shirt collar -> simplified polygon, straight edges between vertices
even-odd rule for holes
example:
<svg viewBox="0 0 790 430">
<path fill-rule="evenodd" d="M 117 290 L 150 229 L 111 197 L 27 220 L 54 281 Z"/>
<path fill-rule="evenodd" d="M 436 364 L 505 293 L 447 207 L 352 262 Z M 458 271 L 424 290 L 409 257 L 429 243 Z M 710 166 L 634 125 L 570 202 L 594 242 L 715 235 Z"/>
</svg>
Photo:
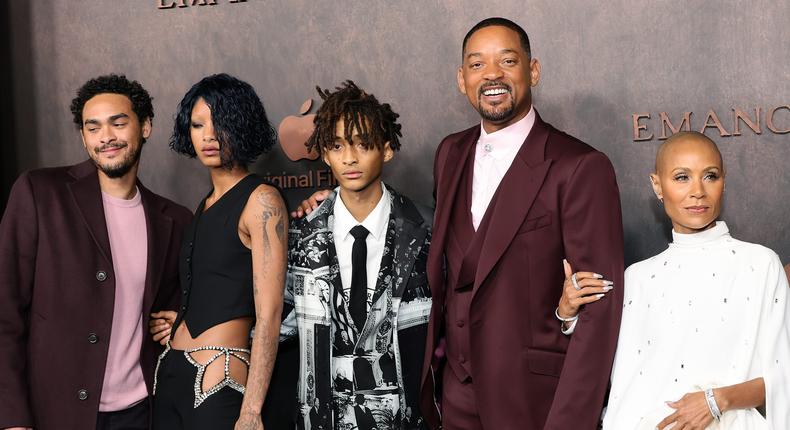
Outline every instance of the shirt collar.
<svg viewBox="0 0 790 430">
<path fill-rule="evenodd" d="M 527 115 L 515 123 L 497 131 L 490 133 L 486 132 L 481 122 L 481 130 L 476 149 L 478 156 L 482 156 L 489 155 L 495 158 L 501 158 L 518 151 L 530 132 L 534 124 L 536 116 L 534 106 L 531 106 Z"/>
<path fill-rule="evenodd" d="M 357 225 L 361 225 L 366 228 L 374 239 L 378 240 L 385 234 L 388 223 L 391 210 L 390 194 L 382 182 L 382 195 L 378 203 L 368 216 L 361 223 L 356 220 L 346 207 L 342 200 L 339 187 L 335 189 L 337 196 L 334 202 L 334 232 L 341 240 L 345 240 L 350 234 L 350 230 Z"/>
</svg>

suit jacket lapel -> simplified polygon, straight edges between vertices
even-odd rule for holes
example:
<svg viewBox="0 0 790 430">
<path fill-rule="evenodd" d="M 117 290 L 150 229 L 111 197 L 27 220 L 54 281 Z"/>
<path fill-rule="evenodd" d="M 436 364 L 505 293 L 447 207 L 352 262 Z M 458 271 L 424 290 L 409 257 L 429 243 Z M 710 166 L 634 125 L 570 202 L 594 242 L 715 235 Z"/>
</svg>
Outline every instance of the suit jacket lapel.
<svg viewBox="0 0 790 430">
<path fill-rule="evenodd" d="M 342 303 L 339 309 L 335 302 L 328 304 L 337 311 L 341 311 L 349 326 L 356 334 L 360 331 L 354 326 L 348 305 L 348 301 L 344 293 L 332 230 L 334 201 L 337 197 L 337 193 L 332 193 L 316 211 L 307 216 L 307 221 L 311 229 L 310 235 L 315 238 L 313 251 L 319 255 L 317 260 L 309 259 L 310 268 L 317 276 L 328 280 L 334 292 L 330 292 L 330 298 L 338 297 Z M 321 240 L 317 240 L 320 236 L 324 236 Z"/>
<path fill-rule="evenodd" d="M 471 153 L 471 148 L 477 141 L 480 135 L 480 124 L 467 130 L 464 136 L 460 138 L 447 151 L 446 161 L 441 165 L 435 166 L 442 174 L 440 183 L 434 184 L 437 190 L 435 220 L 433 224 L 433 232 L 431 248 L 432 252 L 429 255 L 429 263 L 432 289 L 444 285 L 442 261 L 446 244 L 446 236 L 449 226 L 450 214 L 454 206 L 453 202 L 457 195 L 464 167 Z M 444 295 L 440 291 L 439 298 Z"/>
<path fill-rule="evenodd" d="M 532 129 L 504 177 L 492 201 L 495 205 L 490 215 L 490 223 L 480 256 L 475 278 L 474 289 L 476 291 L 489 274 L 513 239 L 515 235 L 526 216 L 541 188 L 552 161 L 544 159 L 546 142 L 548 137 L 548 128 L 536 113 L 536 118 Z"/>
<path fill-rule="evenodd" d="M 407 284 L 415 261 L 427 234 L 427 229 L 418 227 L 422 224 L 422 217 L 412 203 L 407 201 L 392 188 L 387 187 L 391 200 L 391 210 L 385 243 L 384 255 L 379 272 L 376 289 L 371 302 L 375 303 L 388 286 L 392 287 L 393 296 L 400 297 Z"/>
<path fill-rule="evenodd" d="M 145 282 L 144 309 L 150 309 L 161 285 L 163 265 L 169 250 L 174 221 L 163 213 L 165 204 L 154 198 L 153 194 L 138 181 L 138 186 L 146 218 L 147 234 L 147 265 Z"/>
<path fill-rule="evenodd" d="M 85 225 L 104 258 L 112 266 L 112 257 L 102 198 L 96 167 L 89 160 L 72 167 L 69 172 L 77 180 L 67 185 L 83 219 Z"/>
</svg>

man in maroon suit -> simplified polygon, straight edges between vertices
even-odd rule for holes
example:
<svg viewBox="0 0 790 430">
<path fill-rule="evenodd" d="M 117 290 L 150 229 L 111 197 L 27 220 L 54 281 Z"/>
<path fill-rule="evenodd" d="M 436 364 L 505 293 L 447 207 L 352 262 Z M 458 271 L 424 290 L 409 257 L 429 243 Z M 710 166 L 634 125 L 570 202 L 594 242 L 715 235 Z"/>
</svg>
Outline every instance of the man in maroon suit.
<svg viewBox="0 0 790 430">
<path fill-rule="evenodd" d="M 623 268 L 623 243 L 619 194 L 613 169 L 606 155 L 543 122 L 532 106 L 531 89 L 540 78 L 540 64 L 531 56 L 527 34 L 516 23 L 500 18 L 489 18 L 472 27 L 463 42 L 463 62 L 458 72 L 458 86 L 482 117 L 481 124 L 446 137 L 437 149 L 434 167 L 436 208 L 433 239 L 428 260 L 428 276 L 434 299 L 428 334 L 428 351 L 434 351 L 444 338 L 443 354 L 427 354 L 423 371 L 422 410 L 431 428 L 439 428 L 441 415 L 443 429 L 595 430 L 598 426 L 613 359 L 622 306 Z M 577 270 L 594 271 L 614 282 L 614 289 L 601 299 L 584 307 L 572 336 L 564 335 L 554 314 L 564 282 L 563 257 Z"/>
</svg>

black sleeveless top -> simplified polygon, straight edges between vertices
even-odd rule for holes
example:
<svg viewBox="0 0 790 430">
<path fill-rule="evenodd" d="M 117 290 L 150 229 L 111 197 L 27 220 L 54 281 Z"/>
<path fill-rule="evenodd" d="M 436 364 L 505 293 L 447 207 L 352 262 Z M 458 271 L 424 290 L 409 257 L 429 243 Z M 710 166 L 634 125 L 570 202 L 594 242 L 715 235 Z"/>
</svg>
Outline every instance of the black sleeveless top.
<svg viewBox="0 0 790 430">
<path fill-rule="evenodd" d="M 239 219 L 251 193 L 265 181 L 251 173 L 235 185 L 222 196 L 210 208 L 205 209 L 206 196 L 200 203 L 192 222 L 185 232 L 179 262 L 180 280 L 182 288 L 182 303 L 177 321 L 173 327 L 177 328 L 181 320 L 185 321 L 194 339 L 206 330 L 221 323 L 242 317 L 255 317 L 255 312 L 252 279 L 252 264 L 251 251 L 241 242 L 238 232 Z"/>
</svg>

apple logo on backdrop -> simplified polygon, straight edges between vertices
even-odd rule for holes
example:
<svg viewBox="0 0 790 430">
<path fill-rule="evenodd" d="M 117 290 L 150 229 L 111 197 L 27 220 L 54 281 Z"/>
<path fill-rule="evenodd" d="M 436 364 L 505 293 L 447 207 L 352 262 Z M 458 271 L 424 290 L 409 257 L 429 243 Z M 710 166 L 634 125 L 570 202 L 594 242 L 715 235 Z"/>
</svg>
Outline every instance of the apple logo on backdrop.
<svg viewBox="0 0 790 430">
<path fill-rule="evenodd" d="M 315 114 L 308 114 L 312 106 L 312 99 L 308 99 L 302 105 L 299 111 L 300 115 L 290 115 L 283 119 L 278 129 L 282 150 L 290 160 L 295 162 L 304 159 L 314 160 L 318 158 L 318 154 L 314 151 L 308 151 L 305 144 L 313 132 Z"/>
</svg>

